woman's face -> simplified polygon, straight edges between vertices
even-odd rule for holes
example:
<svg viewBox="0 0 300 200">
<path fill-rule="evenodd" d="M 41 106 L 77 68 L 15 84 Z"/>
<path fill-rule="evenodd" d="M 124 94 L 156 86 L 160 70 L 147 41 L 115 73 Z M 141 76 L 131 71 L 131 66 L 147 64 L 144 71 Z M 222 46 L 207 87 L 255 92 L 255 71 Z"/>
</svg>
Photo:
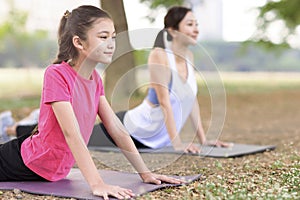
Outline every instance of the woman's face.
<svg viewBox="0 0 300 200">
<path fill-rule="evenodd" d="M 103 18 L 96 20 L 93 26 L 87 33 L 86 49 L 85 50 L 87 58 L 96 62 L 107 64 L 111 62 L 112 61 L 112 57 L 115 49 L 115 39 L 116 35 L 114 25 L 111 19 L 107 18 Z"/>
<path fill-rule="evenodd" d="M 178 37 L 188 44 L 192 44 L 193 45 L 197 43 L 197 38 L 199 33 L 197 20 L 191 11 L 189 11 L 182 20 L 179 24 L 178 31 L 179 31 L 179 35 Z"/>
</svg>

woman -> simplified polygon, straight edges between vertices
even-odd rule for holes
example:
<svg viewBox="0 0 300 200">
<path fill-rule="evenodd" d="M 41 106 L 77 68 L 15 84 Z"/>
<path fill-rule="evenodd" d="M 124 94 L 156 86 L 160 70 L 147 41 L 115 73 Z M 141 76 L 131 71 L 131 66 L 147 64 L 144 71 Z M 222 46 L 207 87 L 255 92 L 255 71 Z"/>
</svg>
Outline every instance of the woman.
<svg viewBox="0 0 300 200">
<path fill-rule="evenodd" d="M 141 104 L 129 111 L 117 113 L 117 114 L 130 134 L 138 148 L 162 148 L 166 146 L 172 145 L 175 150 L 183 150 L 186 152 L 199 153 L 200 149 L 196 145 L 190 144 L 186 145 L 182 143 L 179 134 L 188 117 L 190 117 L 196 132 L 197 137 L 200 143 L 204 144 L 227 147 L 229 144 L 219 141 L 207 141 L 205 135 L 202 125 L 197 97 L 197 86 L 195 76 L 193 69 L 193 53 L 187 48 L 191 45 L 195 45 L 197 41 L 197 37 L 199 33 L 196 19 L 191 10 L 185 7 L 177 6 L 169 9 L 164 19 L 164 29 L 158 35 L 155 42 L 154 47 L 151 51 L 148 60 L 148 65 L 150 73 L 150 85 L 147 96 Z M 109 137 L 102 123 L 100 125 L 103 131 Z M 169 42 L 165 43 L 166 37 Z"/>
<path fill-rule="evenodd" d="M 98 63 L 106 64 L 111 62 L 115 47 L 115 31 L 113 22 L 108 14 L 99 8 L 91 6 L 80 6 L 71 12 L 67 11 L 61 19 L 58 35 L 58 42 L 59 50 L 56 60 L 45 71 L 39 118 L 38 129 L 31 134 L 26 134 L 16 139 L 0 145 L 0 181 L 30 181 L 34 180 L 57 181 L 67 176 L 75 162 L 89 185 L 94 195 L 101 196 L 107 200 L 109 195 L 120 199 L 129 198 L 135 195 L 130 190 L 106 184 L 102 180 L 86 146 L 90 137 L 97 114 L 99 116 L 108 132 L 118 146 L 122 149 L 125 155 L 135 168 L 144 182 L 159 184 L 163 181 L 177 184 L 183 182 L 177 179 L 151 173 L 143 161 L 127 132 L 113 112 L 105 97 L 101 78 L 95 69 Z"/>
</svg>

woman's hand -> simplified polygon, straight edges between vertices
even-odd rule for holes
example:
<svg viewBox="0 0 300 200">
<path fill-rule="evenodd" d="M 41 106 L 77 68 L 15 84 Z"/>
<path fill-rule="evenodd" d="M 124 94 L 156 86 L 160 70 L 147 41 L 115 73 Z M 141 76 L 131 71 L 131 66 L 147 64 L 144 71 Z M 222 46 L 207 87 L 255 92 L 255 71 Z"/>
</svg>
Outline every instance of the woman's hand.
<svg viewBox="0 0 300 200">
<path fill-rule="evenodd" d="M 182 144 L 174 146 L 172 147 L 176 150 L 174 151 L 184 151 L 186 153 L 199 153 L 201 152 L 200 148 L 192 143 L 190 144 L 186 144 L 180 143 Z"/>
<path fill-rule="evenodd" d="M 233 146 L 233 143 L 229 143 L 218 140 L 209 140 L 211 141 L 207 141 L 203 144 L 205 145 L 219 147 L 223 147 L 228 148 Z"/>
<path fill-rule="evenodd" d="M 155 174 L 150 172 L 146 172 L 144 173 L 140 173 L 141 179 L 142 177 L 143 182 L 148 183 L 156 184 L 158 185 L 162 183 L 163 182 L 174 184 L 182 184 L 187 182 L 184 180 L 179 179 L 171 177 L 170 177 L 163 175 Z"/>
<path fill-rule="evenodd" d="M 104 200 L 108 200 L 110 195 L 118 199 L 129 199 L 135 196 L 135 194 L 129 189 L 122 188 L 118 186 L 109 185 L 105 184 L 101 184 L 93 189 L 93 195 L 98 196 L 104 197 L 103 198 Z"/>
<path fill-rule="evenodd" d="M 198 153 L 198 155 L 201 151 L 201 149 L 197 146 L 196 145 L 191 143 L 192 144 L 190 144 L 185 148 L 184 152 L 187 153 L 195 153 L 193 154 Z"/>
</svg>

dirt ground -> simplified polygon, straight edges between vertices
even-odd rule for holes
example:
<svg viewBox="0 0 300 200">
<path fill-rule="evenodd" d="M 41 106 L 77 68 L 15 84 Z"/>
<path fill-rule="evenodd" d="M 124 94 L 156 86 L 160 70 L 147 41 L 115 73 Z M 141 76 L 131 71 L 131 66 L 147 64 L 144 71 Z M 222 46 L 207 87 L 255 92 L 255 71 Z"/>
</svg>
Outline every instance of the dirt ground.
<svg viewBox="0 0 300 200">
<path fill-rule="evenodd" d="M 204 158 L 184 155 L 175 158 L 170 155 L 143 156 L 146 161 L 149 165 L 153 164 L 155 170 L 160 173 L 179 175 L 186 175 L 200 173 L 204 175 L 202 179 L 188 186 L 179 187 L 175 188 L 156 191 L 138 198 L 141 199 L 209 199 L 208 195 L 201 193 L 203 187 L 207 187 L 206 182 L 213 182 L 218 183 L 218 178 L 225 177 L 227 181 L 223 184 L 230 186 L 239 179 L 244 178 L 248 174 L 253 177 L 258 174 L 260 175 L 262 180 L 268 179 L 270 169 L 268 166 L 272 165 L 278 160 L 283 159 L 282 156 L 287 156 L 287 160 L 281 160 L 286 166 L 290 163 L 288 156 L 294 154 L 299 156 L 300 144 L 300 124 L 299 126 L 300 112 L 299 104 L 300 96 L 300 89 L 298 90 L 279 90 L 261 93 L 235 94 L 231 94 L 227 95 L 227 105 L 226 118 L 221 137 L 222 140 L 240 143 L 268 145 L 276 145 L 275 151 L 262 153 L 231 159 Z M 91 152 L 99 169 L 113 169 L 130 170 L 129 165 L 121 166 L 117 166 L 119 155 L 114 156 L 96 152 Z M 33 195 L 21 192 L 3 191 L 0 195 L 0 199 L 62 199 L 57 197 Z M 210 108 L 208 107 L 209 101 L 209 97 L 203 97 L 200 101 L 201 111 L 205 129 L 210 122 Z M 156 167 L 163 162 L 167 162 L 164 168 Z M 264 183 L 257 180 L 255 181 L 259 183 Z"/>
</svg>

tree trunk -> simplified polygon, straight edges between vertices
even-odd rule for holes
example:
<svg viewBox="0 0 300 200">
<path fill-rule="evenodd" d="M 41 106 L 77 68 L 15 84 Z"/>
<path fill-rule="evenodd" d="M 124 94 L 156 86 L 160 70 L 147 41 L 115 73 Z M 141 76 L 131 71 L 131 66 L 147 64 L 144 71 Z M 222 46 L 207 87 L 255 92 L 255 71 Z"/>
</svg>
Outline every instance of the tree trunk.
<svg viewBox="0 0 300 200">
<path fill-rule="evenodd" d="M 109 64 L 105 70 L 105 89 L 106 97 L 111 101 L 118 101 L 122 104 L 122 100 L 130 98 L 128 97 L 134 90 L 136 86 L 136 80 L 134 70 L 135 65 L 133 51 L 132 47 L 129 40 L 127 20 L 123 3 L 123 0 L 100 0 L 100 4 L 102 9 L 107 11 L 113 19 L 115 26 L 117 35 L 116 44 L 116 50 L 111 64 Z M 118 87 L 122 87 L 121 89 Z"/>
</svg>

